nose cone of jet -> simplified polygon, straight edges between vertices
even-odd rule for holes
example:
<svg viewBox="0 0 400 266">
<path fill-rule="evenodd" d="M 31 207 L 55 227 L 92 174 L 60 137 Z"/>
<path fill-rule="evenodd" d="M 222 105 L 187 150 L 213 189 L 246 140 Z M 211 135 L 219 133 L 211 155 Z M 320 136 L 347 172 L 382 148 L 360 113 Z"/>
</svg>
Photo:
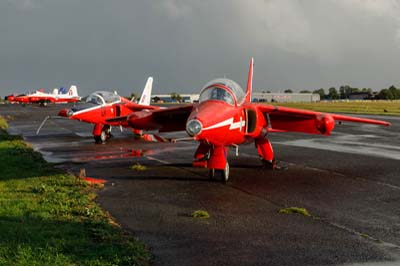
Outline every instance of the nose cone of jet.
<svg viewBox="0 0 400 266">
<path fill-rule="evenodd" d="M 191 119 L 193 120 L 189 120 L 186 125 L 186 130 L 189 136 L 193 137 L 201 133 L 203 127 L 202 123 L 199 120 L 195 119 Z"/>
<path fill-rule="evenodd" d="M 69 117 L 73 115 L 73 111 L 70 109 L 63 109 L 59 111 L 58 116 L 67 117 Z"/>
</svg>

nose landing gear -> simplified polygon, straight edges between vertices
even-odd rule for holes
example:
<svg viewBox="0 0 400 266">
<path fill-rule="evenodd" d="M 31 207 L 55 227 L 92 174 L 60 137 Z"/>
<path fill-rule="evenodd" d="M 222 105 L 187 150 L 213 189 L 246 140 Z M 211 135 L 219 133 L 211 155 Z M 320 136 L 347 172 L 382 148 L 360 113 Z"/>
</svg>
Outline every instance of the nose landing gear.
<svg viewBox="0 0 400 266">
<path fill-rule="evenodd" d="M 195 159 L 193 162 L 193 167 L 203 167 L 209 169 L 209 176 L 211 180 L 216 180 L 221 181 L 225 183 L 229 181 L 229 164 L 227 161 L 228 152 L 228 148 L 221 145 L 212 145 L 205 143 L 200 143 L 200 144 L 195 153 Z"/>
<path fill-rule="evenodd" d="M 227 183 L 229 178 L 229 164 L 227 161 L 226 164 L 225 169 L 219 169 L 211 168 L 209 171 L 209 176 L 211 180 L 223 181 L 221 182 L 226 183 Z"/>
</svg>

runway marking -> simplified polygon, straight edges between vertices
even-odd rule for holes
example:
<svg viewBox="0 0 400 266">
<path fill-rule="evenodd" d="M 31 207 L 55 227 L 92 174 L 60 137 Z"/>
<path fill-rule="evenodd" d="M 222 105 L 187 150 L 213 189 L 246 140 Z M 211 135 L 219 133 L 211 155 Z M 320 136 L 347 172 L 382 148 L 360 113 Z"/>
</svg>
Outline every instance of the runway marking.
<svg viewBox="0 0 400 266">
<path fill-rule="evenodd" d="M 328 224 L 334 227 L 350 233 L 369 240 L 374 242 L 378 244 L 379 245 L 389 248 L 399 249 L 400 251 L 400 245 L 395 244 L 383 241 L 379 239 L 369 235 L 355 230 L 343 225 L 337 224 L 339 223 L 332 222 L 323 218 L 317 217 L 313 217 L 314 220 L 320 221 Z"/>
<path fill-rule="evenodd" d="M 164 164 L 170 164 L 170 162 L 164 160 L 158 159 L 152 156 L 144 156 L 144 157 L 149 159 L 150 160 L 156 161 L 161 163 Z"/>
</svg>

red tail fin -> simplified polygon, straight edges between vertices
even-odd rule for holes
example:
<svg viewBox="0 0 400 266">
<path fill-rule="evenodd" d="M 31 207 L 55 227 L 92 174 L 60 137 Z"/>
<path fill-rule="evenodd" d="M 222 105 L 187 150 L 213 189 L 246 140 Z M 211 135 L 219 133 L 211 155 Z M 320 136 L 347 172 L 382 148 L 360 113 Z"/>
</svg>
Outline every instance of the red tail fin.
<svg viewBox="0 0 400 266">
<path fill-rule="evenodd" d="M 250 63 L 248 77 L 246 93 L 245 102 L 251 102 L 252 89 L 253 85 L 253 70 L 254 60 L 255 59 L 251 58 Z"/>
</svg>

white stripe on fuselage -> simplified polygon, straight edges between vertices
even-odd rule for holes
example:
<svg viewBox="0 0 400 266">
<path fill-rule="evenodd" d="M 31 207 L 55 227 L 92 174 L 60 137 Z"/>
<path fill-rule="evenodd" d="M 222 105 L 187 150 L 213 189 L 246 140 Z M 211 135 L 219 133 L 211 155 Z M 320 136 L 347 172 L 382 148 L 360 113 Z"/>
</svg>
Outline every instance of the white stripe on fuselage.
<svg viewBox="0 0 400 266">
<path fill-rule="evenodd" d="M 233 121 L 233 117 L 228 119 L 213 125 L 203 129 L 204 130 L 206 130 L 213 129 L 230 125 L 229 129 L 231 130 L 244 127 L 246 123 L 247 122 L 240 120 L 242 121 L 234 122 Z"/>
<path fill-rule="evenodd" d="M 98 109 L 105 106 L 100 105 L 98 106 L 96 106 L 84 109 L 74 112 L 72 116 L 78 115 L 79 114 L 84 113 Z"/>
<path fill-rule="evenodd" d="M 74 112 L 73 115 L 74 116 L 78 114 L 84 113 L 86 112 L 95 110 L 100 108 L 103 107 L 111 106 L 115 104 L 120 103 L 119 101 L 115 101 L 117 102 L 113 102 L 108 104 L 100 105 L 84 109 Z"/>
</svg>

